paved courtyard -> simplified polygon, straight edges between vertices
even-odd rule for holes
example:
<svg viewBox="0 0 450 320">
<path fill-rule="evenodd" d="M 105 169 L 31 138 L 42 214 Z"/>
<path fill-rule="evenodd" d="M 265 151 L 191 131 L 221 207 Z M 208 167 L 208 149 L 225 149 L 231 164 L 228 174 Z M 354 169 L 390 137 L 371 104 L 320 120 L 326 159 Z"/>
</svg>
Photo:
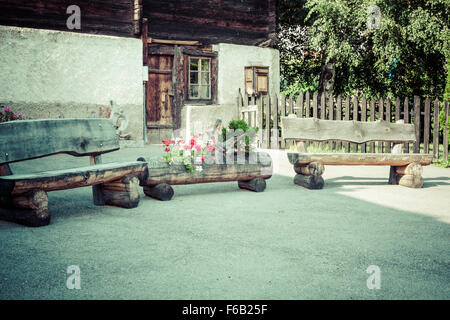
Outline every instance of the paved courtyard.
<svg viewBox="0 0 450 320">
<path fill-rule="evenodd" d="M 307 190 L 292 184 L 294 172 L 283 151 L 273 150 L 274 174 L 263 193 L 255 193 L 238 189 L 237 182 L 176 186 L 173 201 L 163 202 L 148 198 L 142 192 L 139 207 L 130 210 L 112 207 L 97 207 L 92 204 L 92 192 L 90 187 L 48 193 L 52 220 L 48 227 L 30 228 L 0 220 L 0 299 L 450 299 L 450 170 L 433 166 L 424 167 L 424 189 L 412 189 L 386 184 L 390 167 L 346 167 L 326 166 L 324 176 L 326 184 L 324 190 Z M 65 154 L 12 165 L 13 171 L 30 172 L 89 164 L 87 158 L 75 158 Z M 158 158 L 161 148 L 152 146 L 144 148 L 126 148 L 103 156 L 104 161 L 136 160 L 139 156 Z M 72 265 L 79 266 L 81 273 L 81 290 L 66 288 L 67 268 Z M 370 275 L 366 271 L 369 266 L 377 266 L 381 272 L 380 289 L 368 289 L 366 282 Z"/>
</svg>

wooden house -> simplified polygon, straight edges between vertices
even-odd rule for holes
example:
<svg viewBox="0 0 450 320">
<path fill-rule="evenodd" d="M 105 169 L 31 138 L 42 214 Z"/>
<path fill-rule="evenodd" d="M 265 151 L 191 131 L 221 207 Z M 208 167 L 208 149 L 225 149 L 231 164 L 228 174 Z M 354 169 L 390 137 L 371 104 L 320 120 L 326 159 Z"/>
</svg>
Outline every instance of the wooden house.
<svg viewBox="0 0 450 320">
<path fill-rule="evenodd" d="M 4 73 L 0 83 L 0 103 L 14 108 L 30 118 L 105 116 L 126 119 L 127 138 L 138 143 L 144 141 L 156 143 L 172 134 L 173 130 L 182 129 L 190 133 L 211 127 L 219 119 L 226 123 L 237 116 L 236 100 L 239 89 L 250 95 L 260 95 L 279 93 L 279 52 L 273 48 L 276 35 L 276 0 L 118 0 L 114 1 L 64 0 L 0 0 L 0 65 Z M 80 29 L 74 27 L 73 19 L 79 19 Z M 79 8 L 79 12 L 72 9 L 74 5 Z"/>
</svg>

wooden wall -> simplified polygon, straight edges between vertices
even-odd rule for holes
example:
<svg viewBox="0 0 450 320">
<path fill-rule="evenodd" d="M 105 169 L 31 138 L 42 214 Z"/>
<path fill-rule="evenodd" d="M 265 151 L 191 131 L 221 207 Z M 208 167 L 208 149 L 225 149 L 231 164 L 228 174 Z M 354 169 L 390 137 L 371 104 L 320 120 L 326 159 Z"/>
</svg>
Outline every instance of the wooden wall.
<svg viewBox="0 0 450 320">
<path fill-rule="evenodd" d="M 149 19 L 149 37 L 162 39 L 185 40 L 196 40 L 206 44 L 221 43 L 219 42 L 252 45 L 256 45 L 275 36 L 276 28 L 276 0 L 143 0 L 143 16 Z"/>
<path fill-rule="evenodd" d="M 67 31 L 96 34 L 100 34 L 129 37 L 133 37 L 134 0 L 0 0 L 0 25 L 4 25 L 46 29 Z M 81 30 L 67 30 L 66 21 L 70 15 L 66 13 L 67 7 L 74 4 L 81 8 Z"/>
</svg>

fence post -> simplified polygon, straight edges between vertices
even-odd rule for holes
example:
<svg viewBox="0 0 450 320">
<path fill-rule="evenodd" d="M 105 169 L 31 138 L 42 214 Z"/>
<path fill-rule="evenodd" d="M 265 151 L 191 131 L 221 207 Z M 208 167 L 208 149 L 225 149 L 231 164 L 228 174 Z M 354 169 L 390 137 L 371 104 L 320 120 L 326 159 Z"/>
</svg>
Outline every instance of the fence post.
<svg viewBox="0 0 450 320">
<path fill-rule="evenodd" d="M 433 157 L 434 161 L 438 161 L 439 157 L 439 121 L 440 103 L 438 99 L 436 97 L 434 104 L 433 119 L 434 117 L 433 126 L 434 124 L 433 133 Z"/>
<path fill-rule="evenodd" d="M 447 120 L 448 122 L 449 112 L 449 107 L 447 99 L 444 104 L 444 118 L 443 137 L 443 161 L 448 161 L 448 130 L 446 126 Z"/>
<path fill-rule="evenodd" d="M 414 123 L 416 135 L 416 140 L 414 144 L 414 153 L 420 153 L 420 144 L 421 140 L 420 131 L 420 113 L 421 101 L 420 97 L 416 96 L 414 96 Z"/>
<path fill-rule="evenodd" d="M 383 120 L 384 118 L 383 113 L 384 115 L 384 100 L 382 97 L 379 102 L 379 120 Z M 384 145 L 383 141 L 378 141 L 378 153 L 383 153 L 383 145 Z"/>
<path fill-rule="evenodd" d="M 350 97 L 348 96 L 346 96 L 346 98 L 344 102 L 345 112 L 345 120 L 348 121 L 350 120 Z M 346 153 L 349 153 L 350 151 L 350 146 L 349 142 L 345 142 L 343 143 L 345 147 Z"/>
<path fill-rule="evenodd" d="M 408 97 L 406 97 L 404 103 L 404 122 L 406 123 L 410 123 L 410 116 L 409 105 L 409 101 Z M 404 146 L 404 151 L 405 153 L 409 153 L 409 143 L 405 143 Z"/>
<path fill-rule="evenodd" d="M 427 154 L 429 153 L 429 147 L 430 127 L 430 109 L 431 101 L 429 97 L 427 97 L 425 101 L 424 120 L 424 153 Z"/>
<path fill-rule="evenodd" d="M 376 111 L 375 110 L 375 106 L 376 104 L 374 99 L 372 98 L 370 102 L 370 121 L 373 122 L 375 121 L 375 115 Z M 370 149 L 370 153 L 374 153 L 375 151 L 375 142 L 370 142 L 370 146 L 369 144 Z"/>
<path fill-rule="evenodd" d="M 366 122 L 367 120 L 367 101 L 365 97 L 363 97 L 361 101 L 361 120 L 362 122 Z M 362 153 L 366 153 L 366 143 L 362 143 L 361 146 L 361 151 Z"/>
<path fill-rule="evenodd" d="M 353 96 L 352 102 L 353 106 L 353 121 L 358 121 L 358 111 L 359 107 L 358 98 L 357 96 Z M 358 153 L 358 144 L 356 143 L 352 143 L 352 146 L 353 152 Z"/>
<path fill-rule="evenodd" d="M 386 104 L 386 119 L 385 119 L 388 123 L 392 122 L 391 115 L 391 100 L 388 98 L 387 97 Z M 391 142 L 386 142 L 385 145 L 385 149 L 386 153 L 391 153 Z"/>
</svg>

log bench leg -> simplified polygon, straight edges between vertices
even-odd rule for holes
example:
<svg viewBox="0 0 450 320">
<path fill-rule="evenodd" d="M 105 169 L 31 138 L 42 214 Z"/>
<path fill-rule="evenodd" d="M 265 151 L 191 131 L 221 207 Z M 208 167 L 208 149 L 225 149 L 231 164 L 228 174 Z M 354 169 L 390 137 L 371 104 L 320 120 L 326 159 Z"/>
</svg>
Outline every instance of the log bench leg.
<svg viewBox="0 0 450 320">
<path fill-rule="evenodd" d="M 134 208 L 138 206 L 140 198 L 139 191 L 139 180 L 136 176 L 132 175 L 127 175 L 121 180 L 103 184 L 101 187 L 104 204 L 126 208 Z"/>
<path fill-rule="evenodd" d="M 294 178 L 294 184 L 310 189 L 322 189 L 324 186 L 324 179 L 321 177 L 324 171 L 324 167 L 323 163 L 319 162 L 312 162 L 306 165 L 294 165 L 294 169 L 297 174 Z"/>
<path fill-rule="evenodd" d="M 48 207 L 48 199 L 47 194 L 45 191 L 38 189 L 33 189 L 24 194 L 13 196 L 8 203 L 4 207 L 0 208 L 0 218 L 4 220 L 21 224 L 32 227 L 38 227 L 48 225 L 50 222 L 51 216 Z"/>
<path fill-rule="evenodd" d="M 266 184 L 265 179 L 261 178 L 254 178 L 254 179 L 246 181 L 238 181 L 238 185 L 240 189 L 245 189 L 250 190 L 256 192 L 262 192 L 265 190 L 266 186 Z"/>
<path fill-rule="evenodd" d="M 391 166 L 390 171 L 389 184 L 393 184 L 413 188 L 422 188 L 424 183 L 422 175 L 423 169 L 421 164 L 417 163 L 412 163 L 405 166 Z"/>
<path fill-rule="evenodd" d="M 171 200 L 174 194 L 174 190 L 173 189 L 170 185 L 163 183 L 153 186 L 144 186 L 143 189 L 144 193 L 148 196 L 162 201 L 167 201 Z"/>
</svg>

